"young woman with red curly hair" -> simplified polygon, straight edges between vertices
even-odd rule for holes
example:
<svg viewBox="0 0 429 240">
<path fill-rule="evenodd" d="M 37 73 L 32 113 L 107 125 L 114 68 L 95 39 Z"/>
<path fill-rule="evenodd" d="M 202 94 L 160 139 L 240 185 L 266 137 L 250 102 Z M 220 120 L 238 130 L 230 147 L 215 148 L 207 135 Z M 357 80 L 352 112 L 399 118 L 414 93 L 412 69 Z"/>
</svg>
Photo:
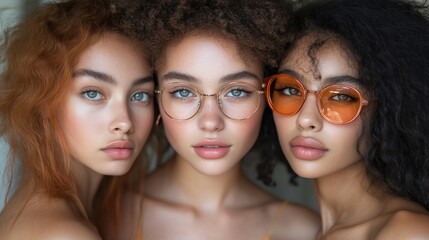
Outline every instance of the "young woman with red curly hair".
<svg viewBox="0 0 429 240">
<path fill-rule="evenodd" d="M 146 57 L 144 43 L 136 41 L 121 23 L 124 13 L 119 6 L 103 0 L 82 1 L 73 0 L 64 2 L 47 4 L 36 10 L 20 24 L 8 32 L 3 44 L 5 69 L 0 78 L 0 132 L 10 146 L 8 165 L 11 174 L 19 161 L 21 179 L 14 194 L 8 198 L 0 217 L 0 235 L 2 239 L 102 239 L 92 221 L 101 213 L 108 212 L 105 208 L 114 208 L 115 183 L 128 178 L 112 177 L 103 180 L 103 191 L 98 192 L 103 175 L 117 176 L 126 174 L 133 164 L 142 164 L 138 159 L 151 130 L 153 122 L 153 97 L 154 85 L 151 68 Z M 100 201 L 94 202 L 95 195 Z"/>
</svg>

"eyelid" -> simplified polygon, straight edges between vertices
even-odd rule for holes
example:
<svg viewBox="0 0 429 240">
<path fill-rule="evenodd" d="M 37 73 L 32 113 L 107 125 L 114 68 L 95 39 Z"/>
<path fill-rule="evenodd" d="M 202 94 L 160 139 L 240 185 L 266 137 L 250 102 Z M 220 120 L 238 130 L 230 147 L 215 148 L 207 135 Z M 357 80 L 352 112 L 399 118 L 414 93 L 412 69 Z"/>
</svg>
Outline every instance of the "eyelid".
<svg viewBox="0 0 429 240">
<path fill-rule="evenodd" d="M 84 87 L 80 92 L 80 96 L 84 98 L 86 100 L 94 102 L 97 101 L 102 101 L 106 99 L 106 97 L 103 91 L 100 89 L 96 87 Z M 96 92 L 101 95 L 101 99 L 91 99 L 84 95 L 88 93 L 89 92 Z"/>
</svg>

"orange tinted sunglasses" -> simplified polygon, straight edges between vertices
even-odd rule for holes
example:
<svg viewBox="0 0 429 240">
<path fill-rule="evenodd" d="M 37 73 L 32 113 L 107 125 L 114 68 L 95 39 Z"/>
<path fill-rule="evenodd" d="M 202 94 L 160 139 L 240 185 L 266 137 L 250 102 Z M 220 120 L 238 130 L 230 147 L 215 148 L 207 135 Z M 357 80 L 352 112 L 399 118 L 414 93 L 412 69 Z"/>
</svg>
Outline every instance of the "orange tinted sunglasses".
<svg viewBox="0 0 429 240">
<path fill-rule="evenodd" d="M 329 122 L 338 125 L 351 123 L 353 121 L 359 116 L 363 106 L 367 106 L 368 102 L 358 90 L 350 85 L 342 84 L 336 84 L 327 86 L 319 91 L 314 91 L 305 89 L 300 81 L 294 78 L 285 74 L 276 74 L 266 79 L 266 98 L 271 109 L 276 112 L 283 115 L 293 115 L 299 112 L 305 101 L 308 94 L 312 93 L 317 96 L 317 103 L 318 109 L 322 117 Z"/>
</svg>

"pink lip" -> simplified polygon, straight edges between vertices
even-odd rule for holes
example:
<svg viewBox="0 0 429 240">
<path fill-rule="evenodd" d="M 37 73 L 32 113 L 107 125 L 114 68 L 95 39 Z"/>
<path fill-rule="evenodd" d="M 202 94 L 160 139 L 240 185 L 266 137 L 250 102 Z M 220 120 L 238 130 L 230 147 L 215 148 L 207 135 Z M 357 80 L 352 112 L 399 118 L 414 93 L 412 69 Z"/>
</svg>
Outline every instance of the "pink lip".
<svg viewBox="0 0 429 240">
<path fill-rule="evenodd" d="M 134 150 L 134 146 L 133 142 L 119 140 L 121 141 L 116 141 L 108 145 L 104 148 L 101 149 L 102 151 L 112 158 L 115 159 L 119 160 L 126 159 L 130 158 L 133 154 Z"/>
<path fill-rule="evenodd" d="M 313 138 L 300 137 L 296 137 L 290 141 L 290 145 L 292 153 L 296 158 L 304 160 L 316 160 L 322 157 L 328 150 L 327 148 L 322 145 L 319 141 Z"/>
<path fill-rule="evenodd" d="M 230 145 L 218 140 L 204 140 L 192 146 L 196 154 L 200 157 L 204 159 L 219 159 L 225 156 L 229 153 L 231 145 Z"/>
</svg>

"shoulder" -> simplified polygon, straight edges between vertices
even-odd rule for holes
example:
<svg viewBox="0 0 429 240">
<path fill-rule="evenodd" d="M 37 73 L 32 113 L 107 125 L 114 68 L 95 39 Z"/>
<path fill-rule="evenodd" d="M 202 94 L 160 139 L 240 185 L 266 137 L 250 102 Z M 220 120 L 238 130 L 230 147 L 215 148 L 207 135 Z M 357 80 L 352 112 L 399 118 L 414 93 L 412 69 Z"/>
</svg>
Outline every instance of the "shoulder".
<svg viewBox="0 0 429 240">
<path fill-rule="evenodd" d="M 273 219 L 272 228 L 272 235 L 271 239 L 314 239 L 321 226 L 320 215 L 315 211 L 309 208 L 303 206 L 299 204 L 288 202 L 282 201 L 284 202 L 278 202 L 270 206 L 271 215 L 271 219 Z"/>
<path fill-rule="evenodd" d="M 429 240 L 429 213 L 425 212 L 405 210 L 401 210 L 392 214 L 391 216 L 383 227 L 378 234 L 376 239 L 380 240 L 395 239 L 407 239 L 411 240 L 415 239 L 422 240 Z"/>
<path fill-rule="evenodd" d="M 88 240 L 99 240 L 101 239 L 95 228 L 84 219 L 76 215 L 66 202 L 62 200 L 45 201 L 46 199 L 39 201 L 35 201 L 33 199 L 20 211 L 16 205 L 9 205 L 2 214 L 1 219 L 2 224 L 0 227 L 0 232 L 3 240 L 29 239 L 39 240 L 37 239 L 52 240 L 56 239 L 69 240 L 81 239 Z"/>
<path fill-rule="evenodd" d="M 20 237 L 15 239 L 22 239 L 59 240 L 57 239 L 66 240 L 101 240 L 101 238 L 95 229 L 86 224 L 74 220 L 68 219 L 52 219 L 49 221 L 43 221 L 43 224 L 35 224 L 33 226 L 29 227 L 22 226 L 14 231 L 19 232 Z M 44 224 L 45 223 L 50 224 L 48 225 Z"/>
</svg>

